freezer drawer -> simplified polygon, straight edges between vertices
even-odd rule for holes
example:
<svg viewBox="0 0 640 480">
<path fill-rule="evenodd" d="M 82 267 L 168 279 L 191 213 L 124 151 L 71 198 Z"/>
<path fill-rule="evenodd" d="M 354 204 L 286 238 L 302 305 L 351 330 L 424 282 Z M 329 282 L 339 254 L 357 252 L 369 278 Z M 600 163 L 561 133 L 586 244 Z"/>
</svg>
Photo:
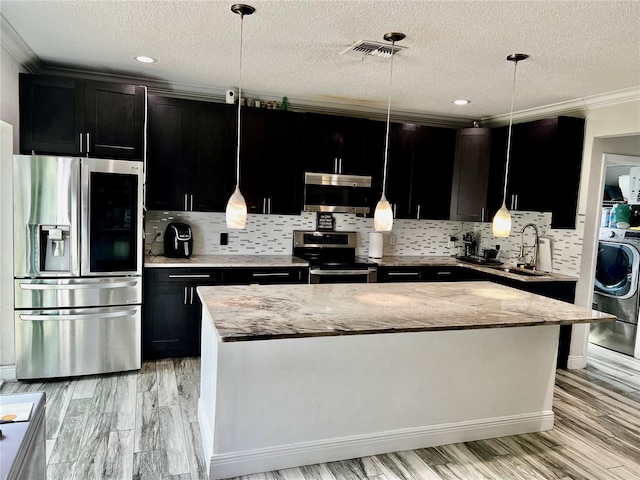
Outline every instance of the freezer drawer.
<svg viewBox="0 0 640 480">
<path fill-rule="evenodd" d="M 16 375 L 18 379 L 28 379 L 85 375 L 139 369 L 141 365 L 141 305 L 130 306 L 70 309 L 28 310 L 15 310 Z"/>
<path fill-rule="evenodd" d="M 73 308 L 124 305 L 138 304 L 142 303 L 142 277 L 110 277 L 104 278 L 50 279 L 14 279 L 15 309 L 54 308 Z"/>
</svg>

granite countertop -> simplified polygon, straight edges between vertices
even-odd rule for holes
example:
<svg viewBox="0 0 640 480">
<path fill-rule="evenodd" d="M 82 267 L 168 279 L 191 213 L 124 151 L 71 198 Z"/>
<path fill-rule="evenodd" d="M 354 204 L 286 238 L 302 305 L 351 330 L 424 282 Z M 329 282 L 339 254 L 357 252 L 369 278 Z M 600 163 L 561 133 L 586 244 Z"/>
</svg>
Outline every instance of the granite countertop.
<svg viewBox="0 0 640 480">
<path fill-rule="evenodd" d="M 188 259 L 182 258 L 169 258 L 161 255 L 155 256 L 145 255 L 144 263 L 146 268 L 159 268 L 168 267 L 172 268 L 189 267 L 210 267 L 214 268 L 219 267 L 256 267 L 260 268 L 267 267 L 308 267 L 308 262 L 299 258 L 289 255 L 196 255 L 192 256 Z"/>
<path fill-rule="evenodd" d="M 197 287 L 197 291 L 212 319 L 220 340 L 224 342 L 354 334 L 389 333 L 568 324 L 615 320 L 614 316 L 490 282 L 399 283 L 234 286 Z"/>
<path fill-rule="evenodd" d="M 525 275 L 507 272 L 481 264 L 476 264 L 463 261 L 455 257 L 445 256 L 386 256 L 380 259 L 371 259 L 380 266 L 395 267 L 443 266 L 453 266 L 462 267 L 510 279 L 528 283 L 558 281 L 577 282 L 578 278 L 570 276 L 554 273 L 538 272 L 538 275 Z M 502 264 L 501 268 L 518 269 L 514 265 Z"/>
</svg>

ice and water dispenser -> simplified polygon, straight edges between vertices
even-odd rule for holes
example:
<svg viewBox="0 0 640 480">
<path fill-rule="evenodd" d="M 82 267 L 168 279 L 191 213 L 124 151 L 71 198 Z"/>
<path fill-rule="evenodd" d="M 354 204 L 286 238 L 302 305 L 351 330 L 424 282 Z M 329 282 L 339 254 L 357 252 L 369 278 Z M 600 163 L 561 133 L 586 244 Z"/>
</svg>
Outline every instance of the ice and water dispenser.
<svg viewBox="0 0 640 480">
<path fill-rule="evenodd" d="M 57 225 L 53 226 L 43 225 L 39 225 L 39 235 L 40 239 L 39 246 L 39 268 L 40 272 L 71 272 L 71 253 L 72 249 L 70 239 L 70 226 L 63 226 Z"/>
</svg>

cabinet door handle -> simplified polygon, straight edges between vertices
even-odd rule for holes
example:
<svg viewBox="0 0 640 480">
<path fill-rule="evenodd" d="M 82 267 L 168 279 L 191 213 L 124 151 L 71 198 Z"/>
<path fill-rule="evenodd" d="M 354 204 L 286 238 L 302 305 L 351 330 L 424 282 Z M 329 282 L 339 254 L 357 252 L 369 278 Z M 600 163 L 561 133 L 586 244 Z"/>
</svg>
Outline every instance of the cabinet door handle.
<svg viewBox="0 0 640 480">
<path fill-rule="evenodd" d="M 83 151 L 83 134 L 81 133 L 79 133 L 80 149 L 80 153 L 84 152 Z"/>
<path fill-rule="evenodd" d="M 268 272 L 266 273 L 252 272 L 252 277 L 256 278 L 265 277 L 286 277 L 290 276 L 290 272 Z"/>
<path fill-rule="evenodd" d="M 272 204 L 271 200 L 273 199 L 269 198 L 268 199 L 268 213 L 271 214 L 272 212 Z"/>
<path fill-rule="evenodd" d="M 393 218 L 396 218 L 397 214 L 397 204 L 394 203 L 392 207 L 393 209 Z"/>
<path fill-rule="evenodd" d="M 193 211 L 193 194 L 191 194 L 190 197 L 190 211 Z"/>
<path fill-rule="evenodd" d="M 187 211 L 187 198 L 188 194 L 186 192 L 184 195 L 184 211 Z"/>
<path fill-rule="evenodd" d="M 90 151 L 90 134 L 88 131 L 86 134 L 86 152 L 89 153 Z"/>
<path fill-rule="evenodd" d="M 189 288 L 185 286 L 184 289 L 184 300 L 183 302 L 185 306 L 187 303 L 187 288 Z"/>
<path fill-rule="evenodd" d="M 190 305 L 194 305 L 193 304 L 194 288 L 195 287 L 190 287 Z"/>
<path fill-rule="evenodd" d="M 265 197 L 263 197 L 263 204 L 262 213 L 267 213 L 267 198 Z"/>
<path fill-rule="evenodd" d="M 338 173 L 338 159 L 336 156 L 334 159 L 334 173 Z"/>
<path fill-rule="evenodd" d="M 342 158 L 340 158 L 339 161 L 339 173 L 342 174 L 343 172 Z"/>
<path fill-rule="evenodd" d="M 452 272 L 448 271 L 438 271 L 437 274 L 439 276 L 452 276 L 453 274 Z"/>
<path fill-rule="evenodd" d="M 519 210 L 519 194 L 516 194 L 515 197 L 515 204 L 516 202 L 515 210 Z"/>
<path fill-rule="evenodd" d="M 393 276 L 397 276 L 410 277 L 408 276 L 416 277 L 420 275 L 420 273 L 418 272 L 388 272 L 388 276 L 390 277 Z"/>
<path fill-rule="evenodd" d="M 210 274 L 171 274 L 167 276 L 170 278 L 210 278 Z"/>
<path fill-rule="evenodd" d="M 485 220 L 485 211 L 486 211 L 485 207 L 482 207 L 481 210 L 481 222 L 484 222 Z"/>
<path fill-rule="evenodd" d="M 419 221 L 420 217 L 421 205 L 417 205 L 417 218 Z"/>
</svg>

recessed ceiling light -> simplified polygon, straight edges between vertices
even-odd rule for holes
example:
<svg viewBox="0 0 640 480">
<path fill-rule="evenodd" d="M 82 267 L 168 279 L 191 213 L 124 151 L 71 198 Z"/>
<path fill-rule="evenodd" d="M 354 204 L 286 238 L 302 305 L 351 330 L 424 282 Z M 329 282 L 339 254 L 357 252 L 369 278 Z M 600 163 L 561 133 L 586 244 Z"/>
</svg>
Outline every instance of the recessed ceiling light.
<svg viewBox="0 0 640 480">
<path fill-rule="evenodd" d="M 458 100 L 454 100 L 452 103 L 456 105 L 466 105 L 472 102 L 468 101 L 470 100 L 460 99 Z"/>
<path fill-rule="evenodd" d="M 135 56 L 134 59 L 139 62 L 144 63 L 154 63 L 158 61 L 154 58 L 148 56 L 144 56 L 142 55 L 140 56 Z"/>
</svg>

